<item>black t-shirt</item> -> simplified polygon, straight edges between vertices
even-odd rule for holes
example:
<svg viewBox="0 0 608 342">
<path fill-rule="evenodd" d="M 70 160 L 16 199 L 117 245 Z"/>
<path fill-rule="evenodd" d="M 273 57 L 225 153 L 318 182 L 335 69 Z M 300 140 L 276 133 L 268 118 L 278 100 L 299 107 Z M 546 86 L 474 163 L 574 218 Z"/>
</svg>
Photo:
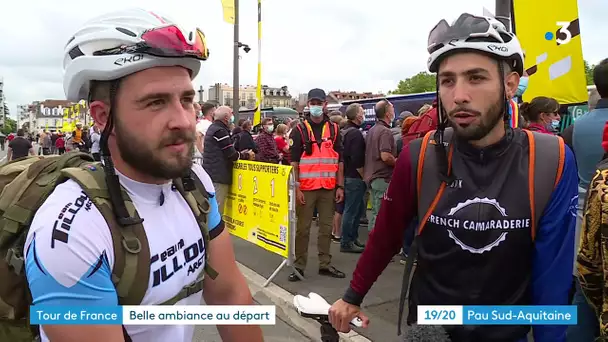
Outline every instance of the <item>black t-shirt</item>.
<svg viewBox="0 0 608 342">
<path fill-rule="evenodd" d="M 9 148 L 13 149 L 12 150 L 12 158 L 13 160 L 18 158 L 25 157 L 29 155 L 29 151 L 32 147 L 32 145 L 30 141 L 22 137 L 17 136 L 9 144 Z"/>
<path fill-rule="evenodd" d="M 358 126 L 349 121 L 343 131 L 344 135 L 342 138 L 343 142 L 344 177 L 360 179 L 362 178 L 357 169 L 359 168 L 363 168 L 365 163 L 365 140 Z"/>
</svg>

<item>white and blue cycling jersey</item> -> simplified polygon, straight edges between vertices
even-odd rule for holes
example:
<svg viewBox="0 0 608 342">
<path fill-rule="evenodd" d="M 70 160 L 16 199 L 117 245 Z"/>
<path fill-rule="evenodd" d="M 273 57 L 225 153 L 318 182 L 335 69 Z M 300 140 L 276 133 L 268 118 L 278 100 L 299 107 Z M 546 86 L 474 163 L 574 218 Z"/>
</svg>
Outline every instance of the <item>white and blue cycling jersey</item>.
<svg viewBox="0 0 608 342">
<path fill-rule="evenodd" d="M 117 294 L 111 279 L 114 262 L 114 252 L 110 230 L 104 218 L 76 182 L 69 180 L 58 186 L 37 212 L 33 220 L 25 245 L 27 277 L 34 305 L 91 306 L 118 305 Z M 204 267 L 205 248 L 200 229 L 190 208 L 179 192 L 173 189 L 170 182 L 159 185 L 140 183 L 119 174 L 120 181 L 132 200 L 143 222 L 149 244 L 151 259 L 149 286 L 141 305 L 160 304 L 172 298 L 185 286 L 195 281 Z M 133 342 L 174 341 L 192 341 L 194 329 L 192 325 L 176 326 L 137 326 L 129 325 L 125 327 Z M 193 165 L 192 169 L 199 177 L 210 195 L 211 208 L 208 220 L 211 238 L 218 236 L 224 228 L 219 212 L 211 179 L 201 166 Z M 200 305 L 202 298 L 202 290 L 180 301 L 175 305 Z M 42 341 L 49 341 L 41 327 Z M 162 191 L 164 198 L 163 204 L 159 199 Z"/>
</svg>

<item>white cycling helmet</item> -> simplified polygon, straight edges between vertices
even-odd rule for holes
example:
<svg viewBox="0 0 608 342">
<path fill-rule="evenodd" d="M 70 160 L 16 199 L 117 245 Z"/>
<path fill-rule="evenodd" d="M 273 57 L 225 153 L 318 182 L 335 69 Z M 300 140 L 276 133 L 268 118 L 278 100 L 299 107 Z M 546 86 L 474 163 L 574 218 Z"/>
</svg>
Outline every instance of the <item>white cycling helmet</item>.
<svg viewBox="0 0 608 342">
<path fill-rule="evenodd" d="M 523 62 L 524 58 L 522 48 L 516 36 L 511 32 L 499 21 L 491 17 L 475 16 L 464 12 L 451 26 L 443 19 L 429 33 L 427 50 L 430 54 L 427 64 L 430 72 L 436 73 L 440 62 L 443 58 L 458 51 L 471 51 L 480 52 L 508 62 L 519 75 L 523 76 Z"/>
<path fill-rule="evenodd" d="M 181 66 L 189 70 L 193 79 L 198 74 L 201 61 L 207 59 L 208 55 L 204 34 L 198 29 L 187 33 L 179 28 L 176 24 L 164 17 L 142 9 L 130 9 L 102 15 L 89 21 L 75 33 L 65 46 L 63 62 L 64 78 L 64 90 L 67 100 L 76 102 L 88 97 L 90 81 L 107 81 L 119 79 L 123 77 L 149 68 L 163 66 Z"/>
</svg>

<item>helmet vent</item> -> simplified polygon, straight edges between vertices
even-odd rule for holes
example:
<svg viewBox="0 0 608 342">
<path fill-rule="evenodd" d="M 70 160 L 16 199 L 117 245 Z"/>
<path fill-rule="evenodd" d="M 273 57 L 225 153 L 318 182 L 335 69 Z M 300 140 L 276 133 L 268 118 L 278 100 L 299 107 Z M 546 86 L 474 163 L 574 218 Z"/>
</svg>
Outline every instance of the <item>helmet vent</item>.
<svg viewBox="0 0 608 342">
<path fill-rule="evenodd" d="M 128 35 L 132 37 L 137 37 L 137 34 L 127 29 L 119 27 L 116 27 L 116 30 L 124 34 Z"/>
<path fill-rule="evenodd" d="M 84 55 L 84 54 L 79 47 L 80 46 L 75 46 L 74 48 L 69 51 L 69 55 L 72 60 L 76 59 L 76 58 Z"/>
</svg>

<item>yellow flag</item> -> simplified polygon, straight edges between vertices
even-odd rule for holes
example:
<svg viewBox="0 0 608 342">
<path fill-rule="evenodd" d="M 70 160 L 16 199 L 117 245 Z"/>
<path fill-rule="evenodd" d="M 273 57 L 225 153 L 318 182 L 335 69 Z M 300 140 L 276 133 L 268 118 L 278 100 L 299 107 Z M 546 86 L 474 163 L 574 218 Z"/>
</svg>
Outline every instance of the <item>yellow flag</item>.
<svg viewBox="0 0 608 342">
<path fill-rule="evenodd" d="M 235 0 L 221 0 L 223 11 L 224 21 L 225 21 L 230 24 L 234 25 L 235 18 L 234 3 Z"/>
<path fill-rule="evenodd" d="M 577 0 L 562 0 L 557 3 L 551 0 L 513 0 L 515 30 L 525 53 L 525 68 L 530 77 L 528 87 L 523 96 L 524 101 L 529 101 L 538 96 L 554 97 L 560 104 L 570 104 L 583 103 L 588 100 L 586 81 L 578 15 Z"/>
<path fill-rule="evenodd" d="M 262 94 L 261 71 L 261 41 L 262 33 L 261 0 L 258 0 L 258 59 L 257 78 L 256 101 L 256 111 L 254 114 L 253 123 L 253 127 L 261 123 Z"/>
</svg>

